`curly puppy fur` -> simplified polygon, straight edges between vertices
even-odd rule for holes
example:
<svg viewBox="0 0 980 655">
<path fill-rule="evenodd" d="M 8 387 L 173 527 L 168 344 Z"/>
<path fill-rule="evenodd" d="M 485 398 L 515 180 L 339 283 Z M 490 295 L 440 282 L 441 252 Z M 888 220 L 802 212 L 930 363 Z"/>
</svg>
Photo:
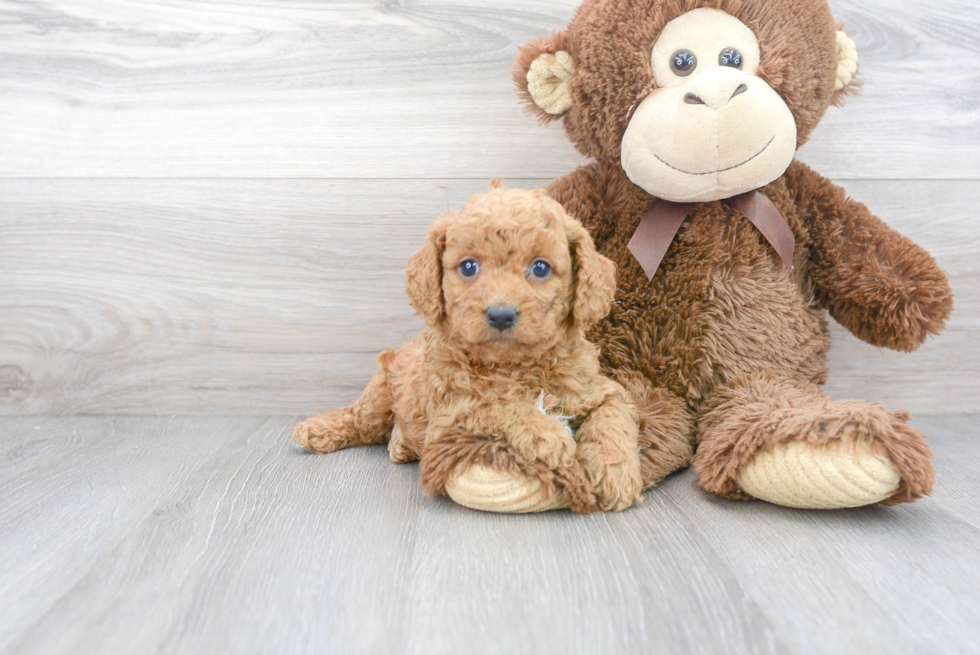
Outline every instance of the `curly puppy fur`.
<svg viewBox="0 0 980 655">
<path fill-rule="evenodd" d="M 599 374 L 598 349 L 584 338 L 584 331 L 607 314 L 615 292 L 615 266 L 596 251 L 588 232 L 542 191 L 502 190 L 496 182 L 488 193 L 473 196 L 460 212 L 437 219 L 430 229 L 424 246 L 411 258 L 406 273 L 407 290 L 413 306 L 427 323 L 418 340 L 380 354 L 378 371 L 361 397 L 351 407 L 324 412 L 296 426 L 292 438 L 310 451 L 329 452 L 349 446 L 387 442 L 393 462 L 420 460 L 422 487 L 430 494 L 443 494 L 452 477 L 477 463 L 540 478 L 544 495 L 560 490 L 574 511 L 623 510 L 639 499 L 642 486 L 638 442 L 638 416 L 623 386 Z M 486 315 L 489 307 L 503 305 L 517 309 L 517 323 L 505 329 L 493 328 Z M 531 275 L 530 265 L 543 259 L 552 270 L 544 280 Z M 479 264 L 479 273 L 465 278 L 458 267 L 470 258 Z M 576 436 L 558 416 L 571 417 Z"/>
<path fill-rule="evenodd" d="M 819 444 L 831 439 L 867 443 L 888 456 L 902 476 L 902 486 L 887 503 L 909 502 L 929 493 L 933 483 L 931 452 L 904 412 L 889 412 L 880 405 L 851 400 L 833 402 L 817 387 L 826 380 L 829 339 L 826 312 L 867 343 L 910 352 L 943 328 L 954 302 L 947 277 L 926 251 L 891 228 L 831 182 L 798 161 L 761 191 L 776 205 L 796 236 L 795 268 L 790 272 L 756 229 L 735 210 L 721 202 L 699 202 L 676 237 L 651 282 L 626 246 L 655 197 L 629 180 L 621 163 L 621 144 L 633 108 L 656 88 L 650 62 L 651 49 L 667 22 L 700 7 L 719 9 L 737 18 L 753 31 L 762 46 L 759 76 L 785 100 L 795 119 L 799 146 L 803 146 L 831 104 L 839 105 L 854 85 L 835 91 L 837 24 L 824 0 L 585 0 L 566 29 L 524 45 L 516 61 L 515 78 L 519 94 L 542 123 L 557 119 L 534 104 L 526 80 L 530 65 L 541 54 L 567 51 L 577 68 L 569 83 L 572 105 L 561 117 L 568 137 L 580 152 L 596 161 L 553 182 L 548 192 L 589 229 L 599 250 L 617 263 L 618 295 L 610 315 L 587 334 L 602 349 L 602 371 L 623 383 L 640 413 L 644 486 L 653 487 L 671 472 L 693 461 L 703 487 L 727 497 L 744 498 L 734 475 L 760 448 L 793 439 Z"/>
</svg>

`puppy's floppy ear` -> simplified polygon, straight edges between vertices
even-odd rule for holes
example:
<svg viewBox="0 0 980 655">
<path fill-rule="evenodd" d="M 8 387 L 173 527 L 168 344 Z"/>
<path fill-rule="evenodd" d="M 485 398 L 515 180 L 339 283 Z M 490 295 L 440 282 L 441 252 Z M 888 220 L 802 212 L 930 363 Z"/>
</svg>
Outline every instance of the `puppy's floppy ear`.
<svg viewBox="0 0 980 655">
<path fill-rule="evenodd" d="M 566 224 L 568 237 L 572 253 L 574 277 L 574 305 L 572 311 L 572 316 L 576 324 L 582 327 L 590 326 L 606 316 L 615 297 L 616 283 L 616 268 L 612 261 L 598 252 L 589 233 L 579 222 L 569 217 Z"/>
<path fill-rule="evenodd" d="M 406 288 L 411 304 L 428 325 L 436 325 L 443 319 L 445 308 L 442 287 L 442 255 L 445 247 L 447 227 L 445 218 L 439 218 L 433 223 L 428 232 L 425 243 L 410 259 L 406 271 Z"/>
<path fill-rule="evenodd" d="M 513 77 L 520 97 L 524 101 L 529 112 L 537 116 L 543 122 L 550 122 L 568 111 L 573 101 L 570 85 L 576 69 L 571 39 L 566 31 L 555 31 L 551 38 L 542 38 L 531 41 L 521 47 L 513 71 Z"/>
</svg>

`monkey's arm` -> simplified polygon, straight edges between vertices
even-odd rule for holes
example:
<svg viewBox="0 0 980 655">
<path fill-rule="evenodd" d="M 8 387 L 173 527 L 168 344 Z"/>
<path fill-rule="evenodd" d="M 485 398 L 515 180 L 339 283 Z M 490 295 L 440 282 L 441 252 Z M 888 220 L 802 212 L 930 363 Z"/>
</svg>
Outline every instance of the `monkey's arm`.
<svg viewBox="0 0 980 655">
<path fill-rule="evenodd" d="M 586 221 L 590 222 L 597 212 L 599 203 L 591 172 L 592 166 L 583 166 L 570 173 L 553 181 L 547 188 L 548 195 L 556 200 L 565 207 L 565 209 L 588 228 Z"/>
<path fill-rule="evenodd" d="M 597 162 L 581 167 L 551 183 L 547 189 L 548 195 L 560 203 L 570 215 L 579 220 L 589 232 L 600 252 L 614 230 L 620 215 L 626 210 L 621 205 L 623 197 L 628 195 L 623 185 L 623 176 L 609 166 Z"/>
<path fill-rule="evenodd" d="M 946 275 L 927 251 L 891 228 L 871 213 L 866 206 L 847 197 L 844 190 L 795 160 L 784 177 L 810 234 L 810 277 L 816 287 L 818 300 L 828 309 L 833 317 L 855 335 L 873 345 L 904 351 L 916 350 L 930 334 L 936 334 L 942 329 L 952 310 L 953 296 Z"/>
</svg>

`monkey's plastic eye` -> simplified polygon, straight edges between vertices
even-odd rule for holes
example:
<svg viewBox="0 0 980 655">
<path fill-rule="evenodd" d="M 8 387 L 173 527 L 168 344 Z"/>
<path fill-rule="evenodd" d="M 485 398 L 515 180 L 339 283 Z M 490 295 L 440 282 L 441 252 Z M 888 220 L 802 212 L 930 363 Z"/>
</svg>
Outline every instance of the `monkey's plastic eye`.
<svg viewBox="0 0 980 655">
<path fill-rule="evenodd" d="M 546 261 L 539 259 L 531 263 L 530 270 L 531 276 L 539 280 L 547 279 L 551 274 L 552 270 L 551 266 Z"/>
<path fill-rule="evenodd" d="M 742 65 L 742 54 L 737 49 L 731 48 L 726 48 L 719 54 L 719 64 L 722 66 L 726 66 L 740 69 Z"/>
<path fill-rule="evenodd" d="M 480 268 L 478 263 L 475 259 L 469 258 L 460 263 L 458 270 L 461 276 L 465 278 L 471 278 L 478 275 Z"/>
<path fill-rule="evenodd" d="M 671 61 L 670 66 L 672 71 L 679 76 L 686 76 L 693 72 L 697 65 L 697 59 L 693 52 L 685 48 L 674 53 L 671 57 Z"/>
</svg>

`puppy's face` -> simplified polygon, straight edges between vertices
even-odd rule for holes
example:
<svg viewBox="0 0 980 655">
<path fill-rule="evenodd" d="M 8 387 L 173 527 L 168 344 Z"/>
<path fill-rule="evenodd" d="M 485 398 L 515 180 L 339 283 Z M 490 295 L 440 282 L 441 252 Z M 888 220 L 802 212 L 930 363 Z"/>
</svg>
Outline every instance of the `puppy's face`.
<svg viewBox="0 0 980 655">
<path fill-rule="evenodd" d="M 605 316 L 615 293 L 615 268 L 611 261 L 599 254 L 585 229 L 542 191 L 502 190 L 496 182 L 488 193 L 476 195 L 468 201 L 461 212 L 437 219 L 430 229 L 424 246 L 411 258 L 406 273 L 407 290 L 413 305 L 428 324 L 462 346 L 473 356 L 484 362 L 512 363 L 532 359 L 559 343 L 573 325 L 583 329 Z"/>
<path fill-rule="evenodd" d="M 494 210 L 505 208 L 483 206 L 466 211 L 448 226 L 442 261 L 446 329 L 451 336 L 492 359 L 500 359 L 507 351 L 526 354 L 528 350 L 551 347 L 560 337 L 572 304 L 572 259 L 564 225 L 559 217 L 540 211 L 514 213 Z"/>
</svg>

